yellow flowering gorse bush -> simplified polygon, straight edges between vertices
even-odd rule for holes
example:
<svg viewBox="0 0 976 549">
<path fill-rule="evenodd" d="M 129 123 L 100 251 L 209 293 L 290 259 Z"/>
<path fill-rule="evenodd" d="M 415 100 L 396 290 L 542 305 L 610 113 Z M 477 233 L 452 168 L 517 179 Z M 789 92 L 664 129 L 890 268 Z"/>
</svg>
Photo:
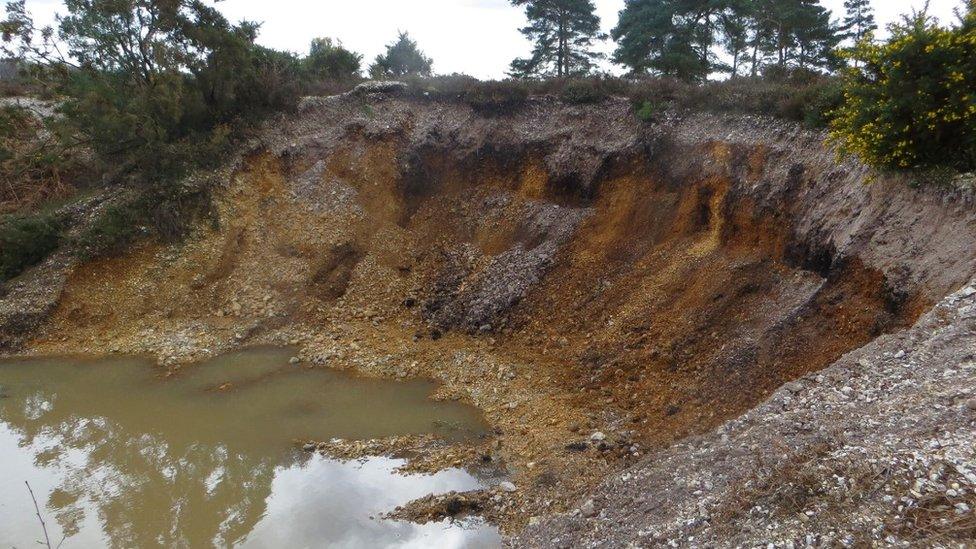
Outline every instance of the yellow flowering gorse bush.
<svg viewBox="0 0 976 549">
<path fill-rule="evenodd" d="M 924 16 L 917 16 L 891 28 L 893 33 L 888 42 L 878 43 L 866 39 L 848 55 L 859 61 L 844 72 L 844 103 L 835 111 L 830 133 L 843 152 L 857 155 L 870 164 L 884 169 L 923 169 L 947 167 L 964 171 L 976 168 L 976 0 L 971 0 L 960 25 L 950 28 L 942 27 Z"/>
</svg>

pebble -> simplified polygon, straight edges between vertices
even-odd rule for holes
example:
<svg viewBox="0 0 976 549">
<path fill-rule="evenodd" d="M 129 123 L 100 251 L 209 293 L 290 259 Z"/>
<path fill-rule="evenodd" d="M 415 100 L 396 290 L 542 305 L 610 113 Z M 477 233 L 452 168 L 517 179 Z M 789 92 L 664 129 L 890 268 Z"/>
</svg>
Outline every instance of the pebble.
<svg viewBox="0 0 976 549">
<path fill-rule="evenodd" d="M 503 481 L 496 486 L 502 491 L 511 493 L 516 491 L 517 487 L 512 482 L 508 481 Z"/>
<path fill-rule="evenodd" d="M 607 438 L 605 434 L 605 433 L 597 431 L 598 432 L 595 432 L 590 436 L 590 440 L 595 442 L 599 442 L 603 441 Z"/>
<path fill-rule="evenodd" d="M 596 516 L 597 512 L 594 501 L 591 499 L 583 503 L 580 508 L 580 512 L 583 516 L 588 518 Z"/>
<path fill-rule="evenodd" d="M 301 362 L 299 358 L 297 357 L 291 357 L 289 360 L 289 364 L 296 365 L 294 364 L 298 364 Z"/>
</svg>

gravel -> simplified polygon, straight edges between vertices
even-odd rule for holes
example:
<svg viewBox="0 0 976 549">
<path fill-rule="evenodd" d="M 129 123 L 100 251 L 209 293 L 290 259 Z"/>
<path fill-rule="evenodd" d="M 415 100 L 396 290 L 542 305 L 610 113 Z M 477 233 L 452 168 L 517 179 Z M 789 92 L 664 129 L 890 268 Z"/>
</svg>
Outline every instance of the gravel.
<svg viewBox="0 0 976 549">
<path fill-rule="evenodd" d="M 881 338 L 849 354 L 824 371 L 799 379 L 778 391 L 762 405 L 708 435 L 691 439 L 649 456 L 635 466 L 609 479 L 575 511 L 530 526 L 509 545 L 523 547 L 689 547 L 920 546 L 971 546 L 976 535 L 976 407 L 976 281 L 942 301 L 909 330 Z M 597 521 L 594 509 L 602 509 Z"/>
</svg>

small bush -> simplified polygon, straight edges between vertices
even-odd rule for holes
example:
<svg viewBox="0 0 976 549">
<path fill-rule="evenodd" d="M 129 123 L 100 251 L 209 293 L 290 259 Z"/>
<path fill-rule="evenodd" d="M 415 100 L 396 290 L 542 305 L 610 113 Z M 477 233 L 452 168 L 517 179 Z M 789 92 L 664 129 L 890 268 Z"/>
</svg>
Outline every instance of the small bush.
<svg viewBox="0 0 976 549">
<path fill-rule="evenodd" d="M 309 54 L 301 61 L 302 77 L 307 81 L 326 81 L 337 82 L 358 80 L 363 56 L 345 48 L 340 41 L 335 41 L 330 38 L 317 38 L 312 41 Z"/>
<path fill-rule="evenodd" d="M 118 254 L 126 250 L 133 242 L 145 237 L 154 237 L 164 242 L 176 242 L 187 236 L 196 222 L 202 219 L 216 221 L 208 186 L 192 188 L 161 186 L 149 190 L 109 207 L 89 226 L 76 237 L 75 244 L 81 256 L 87 259 Z"/>
<path fill-rule="evenodd" d="M 636 113 L 637 117 L 641 120 L 647 122 L 655 120 L 663 109 L 661 104 L 650 101 L 645 101 L 637 108 Z"/>
<path fill-rule="evenodd" d="M 820 129 L 828 127 L 835 114 L 844 102 L 843 85 L 837 80 L 833 79 L 808 90 L 809 97 L 803 111 L 803 121 L 807 127 Z"/>
<path fill-rule="evenodd" d="M 0 107 L 0 214 L 24 210 L 49 200 L 62 198 L 72 192 L 79 181 L 85 180 L 86 165 L 82 154 L 75 150 L 68 150 L 57 143 L 45 132 L 43 122 L 26 108 L 10 105 Z"/>
<path fill-rule="evenodd" d="M 858 45 L 851 55 L 859 63 L 846 71 L 844 81 L 845 101 L 837 111 L 838 115 L 832 126 L 832 136 L 844 152 L 857 155 L 869 164 L 883 169 L 924 170 L 944 165 L 960 171 L 976 170 L 976 32 L 976 4 L 970 4 L 960 27 L 944 28 L 921 14 L 895 27 L 889 40 L 882 43 L 866 41 Z"/>
<path fill-rule="evenodd" d="M 62 221 L 54 214 L 38 214 L 40 215 L 12 217 L 0 222 L 0 282 L 14 278 L 28 268 L 42 261 L 58 248 L 62 238 Z"/>
<path fill-rule="evenodd" d="M 688 96 L 689 90 L 696 89 L 695 85 L 671 78 L 647 78 L 631 82 L 624 94 L 631 99 L 637 109 L 645 104 L 650 103 L 663 106 L 674 103 L 679 100 Z"/>
<path fill-rule="evenodd" d="M 79 254 L 86 259 L 119 253 L 140 236 L 149 233 L 148 228 L 144 225 L 146 220 L 145 213 L 137 202 L 129 202 L 108 207 L 92 224 L 79 234 L 75 241 Z"/>
</svg>

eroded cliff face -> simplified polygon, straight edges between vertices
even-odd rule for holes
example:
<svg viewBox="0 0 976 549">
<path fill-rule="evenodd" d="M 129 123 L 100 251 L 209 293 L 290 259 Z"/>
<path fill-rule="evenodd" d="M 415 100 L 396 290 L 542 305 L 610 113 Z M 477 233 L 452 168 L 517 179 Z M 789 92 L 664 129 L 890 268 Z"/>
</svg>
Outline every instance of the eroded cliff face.
<svg viewBox="0 0 976 549">
<path fill-rule="evenodd" d="M 125 256 L 82 265 L 73 271 L 51 317 L 26 348 L 37 353 L 132 351 L 155 353 L 171 367 L 229 348 L 265 342 L 296 343 L 309 361 L 382 375 L 433 375 L 447 382 L 444 397 L 467 398 L 485 409 L 501 440 L 491 451 L 514 466 L 519 492 L 497 518 L 513 531 L 530 518 L 564 510 L 603 476 L 635 462 L 641 454 L 693 433 L 703 433 L 755 406 L 784 383 L 825 367 L 881 335 L 905 328 L 976 273 L 976 225 L 970 197 L 938 189 L 914 190 L 895 180 L 875 178 L 855 162 L 839 162 L 817 135 L 767 120 L 679 114 L 653 125 L 640 125 L 624 100 L 578 108 L 542 98 L 507 116 L 483 117 L 460 105 L 382 96 L 308 99 L 297 118 L 279 121 L 237 165 L 218 194 L 219 227 L 203 229 L 181 248 L 142 247 Z"/>
</svg>

